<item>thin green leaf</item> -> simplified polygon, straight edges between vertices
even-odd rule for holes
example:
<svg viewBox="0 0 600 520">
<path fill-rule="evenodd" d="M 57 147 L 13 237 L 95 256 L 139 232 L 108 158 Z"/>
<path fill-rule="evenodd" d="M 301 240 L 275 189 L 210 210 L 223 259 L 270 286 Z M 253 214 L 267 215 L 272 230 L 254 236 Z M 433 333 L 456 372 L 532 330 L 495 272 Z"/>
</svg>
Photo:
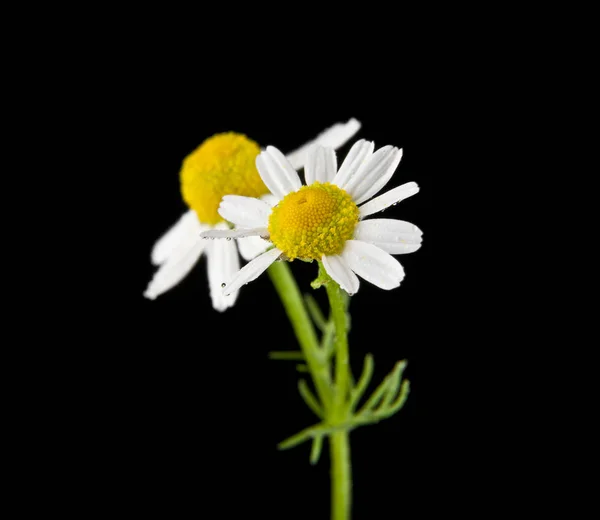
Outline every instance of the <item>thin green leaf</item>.
<svg viewBox="0 0 600 520">
<path fill-rule="evenodd" d="M 329 435 L 336 432 L 343 431 L 350 431 L 360 424 L 360 421 L 355 421 L 353 418 L 351 421 L 334 426 L 323 423 L 324 422 L 309 427 L 279 443 L 277 447 L 281 450 L 288 449 L 317 436 L 322 436 Z"/>
<path fill-rule="evenodd" d="M 407 380 L 405 380 L 402 385 L 400 392 L 396 400 L 389 406 L 385 412 L 385 418 L 389 417 L 401 409 L 405 403 L 410 392 L 410 382 Z"/>
<path fill-rule="evenodd" d="M 310 457 L 310 464 L 314 465 L 318 462 L 322 450 L 323 442 L 323 435 L 318 435 L 314 437 Z"/>
<path fill-rule="evenodd" d="M 379 409 L 383 410 L 388 407 L 390 402 L 397 397 L 398 391 L 401 382 L 402 374 L 406 366 L 406 361 L 399 361 L 396 365 L 391 375 L 392 379 L 389 385 L 385 395 L 382 400 Z"/>
<path fill-rule="evenodd" d="M 304 355 L 299 350 L 281 351 L 275 351 L 269 352 L 269 359 L 272 359 L 284 361 L 304 361 Z"/>
<path fill-rule="evenodd" d="M 299 361 L 305 359 L 303 353 L 299 351 L 273 351 L 268 354 L 269 359 L 278 360 L 284 360 Z"/>
<path fill-rule="evenodd" d="M 370 411 L 377 406 L 383 397 L 388 387 L 392 381 L 392 373 L 385 378 L 382 382 L 371 395 L 370 397 L 360 410 L 359 409 L 358 416 L 364 413 Z"/>
<path fill-rule="evenodd" d="M 301 379 L 298 383 L 298 389 L 301 396 L 310 409 L 320 418 L 323 419 L 324 415 L 323 410 L 317 399 L 311 391 L 308 386 L 305 380 Z"/>
<path fill-rule="evenodd" d="M 359 379 L 358 383 L 351 393 L 351 409 L 354 410 L 364 393 L 371 379 L 373 373 L 374 367 L 374 360 L 372 354 L 368 353 L 365 357 L 363 366 L 363 370 Z"/>
<path fill-rule="evenodd" d="M 289 449 L 306 441 L 318 433 L 318 425 L 304 429 L 296 434 L 289 437 L 277 445 L 277 448 L 281 450 Z"/>
<path fill-rule="evenodd" d="M 396 400 L 387 408 L 383 410 L 379 409 L 376 411 L 367 411 L 360 416 L 356 416 L 356 421 L 358 425 L 363 425 L 376 423 L 381 420 L 389 418 L 401 409 L 406 401 L 410 390 L 410 385 L 408 380 L 405 380 L 402 385 L 400 392 Z"/>
<path fill-rule="evenodd" d="M 304 297 L 306 307 L 313 321 L 318 328 L 324 333 L 327 323 L 322 312 L 313 296 L 310 294 L 305 294 Z"/>
</svg>

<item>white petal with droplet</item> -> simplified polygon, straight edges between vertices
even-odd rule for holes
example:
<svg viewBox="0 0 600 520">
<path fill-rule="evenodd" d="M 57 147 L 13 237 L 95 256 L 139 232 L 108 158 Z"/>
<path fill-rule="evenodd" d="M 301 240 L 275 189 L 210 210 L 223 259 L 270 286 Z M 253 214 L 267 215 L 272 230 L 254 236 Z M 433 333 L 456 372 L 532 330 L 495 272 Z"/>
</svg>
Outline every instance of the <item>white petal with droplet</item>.
<svg viewBox="0 0 600 520">
<path fill-rule="evenodd" d="M 226 284 L 223 290 L 224 294 L 228 294 L 239 289 L 242 286 L 257 278 L 261 274 L 280 256 L 282 252 L 278 248 L 274 248 L 257 257 L 239 270 Z"/>
<path fill-rule="evenodd" d="M 198 235 L 202 239 L 232 239 L 250 236 L 268 236 L 268 228 L 256 228 L 248 229 L 242 228 L 244 229 L 220 229 L 203 231 Z"/>
<path fill-rule="evenodd" d="M 359 208 L 360 214 L 360 218 L 376 213 L 405 199 L 419 192 L 419 186 L 414 182 L 408 182 L 389 191 L 375 198 L 364 204 Z"/>
<path fill-rule="evenodd" d="M 233 291 L 228 295 L 223 294 L 222 288 L 222 284 L 236 273 L 239 268 L 239 259 L 236 244 L 232 241 L 226 241 L 220 240 L 210 242 L 207 250 L 209 290 L 214 310 L 221 312 L 232 306 L 237 299 L 238 291 Z"/>
</svg>

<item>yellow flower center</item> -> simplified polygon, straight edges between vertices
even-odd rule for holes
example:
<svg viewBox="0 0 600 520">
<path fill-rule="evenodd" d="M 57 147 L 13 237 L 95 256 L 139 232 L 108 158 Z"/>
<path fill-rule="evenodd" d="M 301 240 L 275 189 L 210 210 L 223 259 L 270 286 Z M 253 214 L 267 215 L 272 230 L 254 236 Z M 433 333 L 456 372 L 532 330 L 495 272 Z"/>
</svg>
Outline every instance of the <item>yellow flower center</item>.
<svg viewBox="0 0 600 520">
<path fill-rule="evenodd" d="M 270 239 L 288 258 L 319 259 L 324 255 L 335 255 L 341 252 L 347 240 L 352 239 L 359 216 L 358 207 L 347 192 L 332 184 L 316 182 L 309 186 L 303 186 L 297 191 L 286 195 L 272 211 L 269 220 Z"/>
<path fill-rule="evenodd" d="M 257 143 L 240 134 L 230 132 L 214 135 L 206 140 L 184 160 L 180 174 L 181 190 L 184 201 L 196 212 L 200 222 L 213 225 L 223 220 L 217 211 L 223 196 L 229 194 L 253 197 L 259 197 L 269 192 L 259 175 L 255 165 L 255 160 L 260 151 Z"/>
</svg>

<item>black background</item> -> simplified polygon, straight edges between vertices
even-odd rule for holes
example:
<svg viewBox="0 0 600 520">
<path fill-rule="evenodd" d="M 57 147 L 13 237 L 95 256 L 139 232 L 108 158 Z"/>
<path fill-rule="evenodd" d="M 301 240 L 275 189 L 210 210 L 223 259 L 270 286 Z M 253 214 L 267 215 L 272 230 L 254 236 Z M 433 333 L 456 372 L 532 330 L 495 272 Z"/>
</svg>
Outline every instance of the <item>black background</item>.
<svg viewBox="0 0 600 520">
<path fill-rule="evenodd" d="M 382 380 L 398 360 L 407 359 L 412 391 L 404 408 L 389 420 L 351 432 L 354 518 L 415 517 L 409 512 L 423 506 L 416 490 L 427 484 L 432 442 L 419 426 L 427 412 L 428 395 L 445 390 L 434 384 L 435 354 L 446 347 L 440 340 L 439 293 L 436 237 L 446 216 L 436 210 L 439 151 L 431 134 L 432 121 L 426 94 L 394 83 L 346 92 L 334 87 L 286 90 L 284 84 L 256 85 L 250 90 L 233 85 L 161 90 L 150 73 L 134 86 L 121 90 L 118 97 L 118 114 L 111 140 L 116 163 L 107 169 L 102 180 L 109 189 L 111 203 L 105 209 L 107 245 L 100 253 L 101 272 L 96 276 L 98 314 L 93 333 L 100 345 L 86 350 L 82 382 L 93 387 L 85 413 L 92 419 L 81 429 L 94 437 L 92 451 L 83 451 L 81 468 L 97 468 L 102 477 L 102 505 L 124 500 L 131 511 L 163 511 L 171 515 L 175 510 L 222 511 L 206 518 L 257 516 L 263 518 L 328 518 L 330 485 L 327 447 L 316 467 L 309 464 L 309 443 L 284 451 L 277 451 L 276 443 L 317 421 L 296 392 L 299 375 L 293 362 L 268 360 L 269 350 L 297 349 L 295 338 L 279 301 L 266 274 L 243 288 L 234 307 L 221 314 L 211 309 L 204 257 L 182 283 L 152 302 L 141 296 L 154 271 L 149 255 L 154 242 L 186 209 L 180 195 L 178 174 L 182 159 L 208 137 L 224 130 L 244 133 L 263 146 L 273 144 L 285 153 L 306 142 L 331 125 L 355 117 L 363 123 L 360 132 L 337 153 L 339 165 L 355 139 L 375 140 L 376 148 L 389 144 L 403 148 L 403 158 L 386 190 L 409 181 L 418 182 L 421 192 L 384 212 L 383 216 L 410 221 L 424 230 L 424 244 L 417 253 L 397 256 L 407 274 L 399 289 L 385 292 L 363 281 L 351 303 L 352 327 L 349 339 L 353 373 L 358 376 L 366 352 L 375 354 L 374 384 Z M 316 264 L 291 263 L 302 291 L 311 292 L 326 309 L 325 289 L 313 291 L 308 284 L 316 277 Z"/>
<path fill-rule="evenodd" d="M 461 515 L 468 508 L 495 509 L 514 494 L 514 477 L 530 475 L 518 460 L 505 474 L 499 466 L 512 464 L 510 437 L 520 440 L 524 425 L 509 416 L 521 399 L 509 396 L 530 339 L 510 330 L 516 316 L 526 322 L 537 309 L 526 289 L 538 266 L 523 270 L 528 282 L 519 285 L 505 273 L 528 255 L 507 243 L 507 220 L 514 211 L 514 193 L 505 186 L 517 186 L 538 167 L 522 164 L 513 154 L 519 130 L 533 131 L 510 107 L 515 93 L 530 107 L 532 96 L 522 94 L 524 83 L 504 70 L 512 61 L 496 66 L 495 54 L 438 8 L 417 20 L 403 4 L 399 13 L 368 5 L 339 9 L 336 23 L 306 6 L 294 7 L 291 15 L 249 5 L 246 12 L 226 3 L 223 13 L 179 11 L 171 26 L 164 13 L 99 10 L 66 30 L 44 20 L 52 33 L 35 50 L 45 59 L 43 68 L 24 59 L 26 101 L 6 100 L 20 116 L 26 106 L 42 107 L 20 121 L 32 135 L 15 171 L 20 186 L 5 194 L 8 203 L 20 197 L 34 221 L 23 234 L 34 247 L 31 288 L 11 271 L 5 277 L 24 287 L 19 301 L 4 300 L 19 314 L 15 324 L 29 346 L 4 349 L 23 357 L 24 363 L 4 366 L 18 381 L 9 388 L 9 403 L 19 409 L 13 425 L 25 445 L 6 445 L 17 456 L 23 480 L 35 482 L 19 505 L 41 505 L 47 512 L 73 510 L 80 519 L 99 513 L 214 518 L 329 518 L 329 488 L 327 449 L 317 467 L 309 466 L 307 444 L 279 453 L 276 443 L 315 421 L 296 392 L 298 374 L 291 363 L 269 361 L 266 353 L 273 348 L 295 348 L 295 341 L 279 302 L 265 276 L 244 287 L 236 306 L 222 315 L 211 310 L 203 259 L 182 284 L 153 302 L 141 296 L 154 271 L 149 258 L 153 242 L 186 210 L 179 194 L 178 174 L 182 159 L 212 133 L 234 130 L 287 152 L 334 123 L 356 117 L 364 124 L 357 137 L 404 148 L 403 160 L 386 189 L 411 180 L 422 186 L 419 194 L 386 211 L 384 215 L 411 221 L 424 231 L 424 246 L 415 254 L 398 256 L 407 273 L 400 288 L 386 293 L 364 282 L 352 302 L 351 360 L 356 375 L 366 352 L 375 354 L 375 381 L 380 381 L 399 359 L 407 359 L 412 392 L 404 409 L 390 420 L 352 432 L 354 519 L 423 517 L 430 508 Z M 485 36 L 498 16 L 477 14 L 476 24 L 453 6 L 451 10 Z M 304 290 L 315 274 L 313 265 L 292 264 Z M 509 46 L 514 33 L 502 23 L 495 46 Z M 27 198 L 30 188 L 51 205 L 50 211 Z M 548 355 L 534 332 L 535 363 Z M 297 28 L 290 22 L 303 13 L 311 18 Z M 526 403 L 528 416 L 547 397 Z M 484 501 L 482 490 L 498 491 L 501 496 Z M 245 15 L 251 11 L 262 19 L 264 28 Z M 489 228 L 494 217 L 503 221 L 499 230 Z M 490 399 L 490 388 L 499 396 L 500 407 Z M 529 493 L 532 483 L 523 481 L 522 494 Z M 499 168 L 503 155 L 513 168 Z M 525 55 L 529 68 L 537 53 Z M 337 152 L 342 160 L 350 145 Z M 77 289 L 69 294 L 65 280 Z"/>
</svg>

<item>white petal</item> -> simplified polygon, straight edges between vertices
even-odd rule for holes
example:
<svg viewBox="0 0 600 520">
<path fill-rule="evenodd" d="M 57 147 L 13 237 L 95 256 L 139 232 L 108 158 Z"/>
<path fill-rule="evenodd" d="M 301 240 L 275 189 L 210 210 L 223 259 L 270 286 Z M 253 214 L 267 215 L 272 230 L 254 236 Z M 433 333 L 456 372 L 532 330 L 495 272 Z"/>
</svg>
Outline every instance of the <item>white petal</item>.
<svg viewBox="0 0 600 520">
<path fill-rule="evenodd" d="M 291 192 L 297 191 L 302 185 L 299 177 L 297 173 L 289 162 L 279 150 L 272 146 L 267 146 L 266 150 L 261 152 L 256 159 L 256 165 L 259 173 L 263 181 L 270 191 L 274 195 L 280 200 L 286 195 Z"/>
<path fill-rule="evenodd" d="M 420 229 L 414 225 L 404 221 L 392 219 L 373 219 L 359 222 L 355 229 L 354 239 L 372 244 L 386 252 L 392 254 L 404 254 L 411 253 L 417 250 L 421 247 L 422 237 L 422 233 Z"/>
<path fill-rule="evenodd" d="M 389 191 L 371 200 L 363 205 L 359 208 L 360 214 L 360 219 L 380 211 L 405 199 L 419 192 L 419 186 L 414 182 L 408 182 Z"/>
<path fill-rule="evenodd" d="M 279 199 L 273 195 L 269 193 L 264 195 L 260 197 L 260 199 L 267 203 L 270 207 L 273 207 L 278 203 Z"/>
<path fill-rule="evenodd" d="M 388 290 L 399 286 L 401 281 L 404 277 L 404 270 L 400 263 L 393 257 L 379 248 L 371 244 L 355 240 L 348 240 L 345 245 L 341 255 L 351 269 L 361 277 L 380 288 Z"/>
<path fill-rule="evenodd" d="M 336 155 L 334 149 L 332 148 L 315 145 L 309 152 L 307 162 L 305 166 L 305 179 L 307 185 L 317 182 L 323 183 L 332 181 L 337 171 L 337 164 Z"/>
<path fill-rule="evenodd" d="M 346 291 L 349 295 L 353 295 L 358 291 L 360 282 L 356 275 L 352 271 L 342 257 L 335 255 L 323 255 L 321 260 L 325 269 L 332 279 L 338 283 L 342 289 Z"/>
<path fill-rule="evenodd" d="M 189 210 L 181 216 L 179 220 L 165 233 L 161 237 L 154 245 L 151 254 L 151 260 L 154 265 L 158 265 L 164 262 L 169 258 L 171 253 L 180 243 L 185 241 L 190 237 L 197 236 L 201 229 L 201 225 L 194 210 Z"/>
<path fill-rule="evenodd" d="M 206 242 L 202 240 L 197 236 L 194 240 L 189 239 L 182 242 L 171 252 L 169 257 L 159 268 L 148 285 L 144 295 L 147 299 L 153 299 L 169 290 L 178 284 L 190 271 L 194 266 L 198 260 L 206 246 Z"/>
<path fill-rule="evenodd" d="M 249 261 L 253 259 L 260 254 L 266 251 L 273 243 L 256 236 L 252 236 L 248 237 L 237 239 L 237 242 L 241 256 L 247 261 Z"/>
<path fill-rule="evenodd" d="M 223 295 L 222 283 L 232 277 L 239 268 L 239 260 L 237 248 L 234 242 L 226 241 L 216 241 L 210 243 L 207 251 L 208 269 L 208 279 L 211 299 L 214 309 L 221 312 L 232 306 L 237 298 L 238 292 L 234 291 L 229 295 Z"/>
<path fill-rule="evenodd" d="M 393 152 L 394 148 L 392 145 L 387 145 L 374 152 L 364 163 L 359 172 L 348 181 L 345 186 L 345 190 L 352 194 L 356 188 L 358 186 L 363 183 L 366 174 L 380 166 L 389 156 Z"/>
<path fill-rule="evenodd" d="M 315 144 L 336 149 L 342 146 L 359 131 L 361 124 L 358 120 L 353 118 L 345 123 L 338 123 L 327 129 L 320 134 L 314 139 L 286 155 L 289 161 L 296 170 L 300 169 L 307 164 L 308 156 L 309 151 Z"/>
<path fill-rule="evenodd" d="M 255 279 L 271 265 L 282 253 L 279 249 L 274 248 L 259 256 L 247 264 L 240 270 L 228 281 L 226 286 L 223 290 L 225 294 L 229 294 L 234 291 L 237 291 L 241 286 L 246 284 Z"/>
<path fill-rule="evenodd" d="M 224 219 L 238 226 L 246 228 L 267 227 L 271 208 L 267 203 L 259 199 L 255 198 L 236 195 L 225 195 L 222 200 L 219 207 L 218 212 Z"/>
<path fill-rule="evenodd" d="M 379 192 L 390 180 L 400 161 L 402 156 L 402 151 L 394 147 L 386 146 L 375 152 L 368 163 L 360 173 L 359 183 L 350 192 L 357 204 L 363 202 Z"/>
<path fill-rule="evenodd" d="M 269 236 L 268 228 L 253 228 L 251 229 L 219 229 L 203 231 L 199 234 L 200 238 L 205 239 L 240 238 L 250 236 Z"/>
<path fill-rule="evenodd" d="M 365 165 L 367 160 L 371 157 L 374 147 L 374 143 L 369 141 L 359 140 L 352 146 L 339 170 L 331 182 L 344 190 L 348 183 L 361 169 Z"/>
</svg>

